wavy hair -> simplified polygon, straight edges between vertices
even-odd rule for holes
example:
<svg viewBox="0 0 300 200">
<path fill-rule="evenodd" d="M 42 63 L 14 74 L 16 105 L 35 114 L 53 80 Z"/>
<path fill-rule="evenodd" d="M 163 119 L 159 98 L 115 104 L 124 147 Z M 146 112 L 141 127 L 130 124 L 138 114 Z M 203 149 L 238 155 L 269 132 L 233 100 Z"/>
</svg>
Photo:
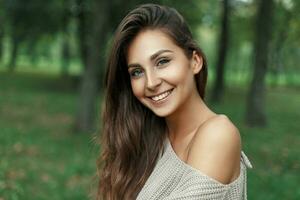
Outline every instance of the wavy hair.
<svg viewBox="0 0 300 200">
<path fill-rule="evenodd" d="M 201 71 L 195 75 L 195 80 L 199 94 L 204 99 L 205 88 L 207 77 L 207 70 L 205 57 L 201 50 L 193 39 L 191 31 L 182 16 L 173 8 L 168 7 L 155 4 L 145 4 L 139 6 L 127 14 L 117 28 L 111 49 L 108 59 L 105 80 L 105 98 L 103 111 L 102 115 L 103 121 L 101 140 L 101 154 L 98 160 L 99 183 L 98 190 L 97 199 L 110 200 L 130 200 L 135 199 L 153 170 L 161 152 L 163 151 L 163 145 L 167 135 L 167 128 L 164 118 L 158 117 L 150 110 L 140 103 L 134 95 L 130 83 L 130 78 L 127 68 L 126 56 L 128 47 L 140 31 L 147 29 L 157 29 L 162 31 L 170 37 L 174 43 L 181 47 L 188 58 L 191 58 L 194 50 L 203 58 L 203 65 Z"/>
</svg>

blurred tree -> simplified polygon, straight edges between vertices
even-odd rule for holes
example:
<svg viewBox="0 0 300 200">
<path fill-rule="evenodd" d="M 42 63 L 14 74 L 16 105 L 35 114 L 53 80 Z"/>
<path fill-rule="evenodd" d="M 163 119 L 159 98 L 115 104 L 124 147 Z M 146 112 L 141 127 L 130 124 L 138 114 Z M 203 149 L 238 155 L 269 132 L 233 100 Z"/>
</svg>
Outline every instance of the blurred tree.
<svg viewBox="0 0 300 200">
<path fill-rule="evenodd" d="M 62 44 L 61 51 L 62 60 L 61 67 L 61 74 L 64 78 L 65 77 L 68 75 L 68 71 L 70 59 L 70 52 L 69 37 L 69 33 L 68 26 L 70 21 L 71 13 L 69 7 L 70 7 L 70 3 L 69 0 L 63 0 L 62 22 L 61 25 L 62 33 L 63 37 L 62 35 L 63 40 L 61 46 Z"/>
<path fill-rule="evenodd" d="M 211 21 L 213 17 L 212 17 L 215 13 L 210 10 L 212 12 L 208 12 L 209 9 L 217 5 L 218 2 L 214 1 L 207 2 L 205 1 L 192 0 L 188 1 L 168 0 L 155 0 L 157 1 L 152 1 L 152 3 L 156 3 L 168 6 L 173 7 L 181 14 L 182 14 L 185 19 L 190 27 L 190 28 L 194 35 L 195 35 L 196 31 L 199 26 L 204 21 L 203 19 L 205 15 L 206 14 L 210 14 L 210 15 L 207 20 L 210 25 Z M 145 3 L 148 1 L 144 1 Z"/>
<path fill-rule="evenodd" d="M 230 22 L 230 30 L 232 38 L 230 41 L 230 50 L 227 56 L 227 71 L 230 71 L 226 75 L 229 79 L 233 78 L 240 83 L 246 81 L 249 74 L 250 64 L 249 60 L 250 60 L 251 53 L 253 48 L 254 34 L 252 23 L 255 17 L 256 5 L 254 2 L 250 1 L 232 0 L 231 3 L 232 6 Z"/>
<path fill-rule="evenodd" d="M 286 29 L 288 29 L 288 37 L 285 38 L 285 44 L 281 50 L 282 58 L 284 61 L 285 69 L 286 77 L 285 75 L 285 80 L 288 85 L 295 86 L 299 86 L 299 81 L 300 69 L 299 65 L 300 49 L 300 11 L 299 13 L 300 7 L 300 1 L 296 0 L 290 1 L 286 1 L 282 0 L 285 4 L 286 9 L 288 9 L 292 16 L 290 17 L 289 22 L 288 24 L 285 24 Z"/>
<path fill-rule="evenodd" d="M 11 35 L 12 38 L 11 39 L 12 43 L 10 59 L 8 66 L 9 67 L 9 71 L 14 71 L 16 64 L 17 55 L 19 47 L 20 42 L 23 40 L 24 36 L 23 32 L 17 31 L 16 30 L 12 32 Z M 19 21 L 17 15 L 16 18 L 11 19 L 11 25 L 15 30 L 17 27 L 17 21 Z"/>
<path fill-rule="evenodd" d="M 248 94 L 247 102 L 246 119 L 246 123 L 250 126 L 265 126 L 267 121 L 265 111 L 265 75 L 267 71 L 268 64 L 268 58 L 270 50 L 270 42 L 272 37 L 273 17 L 273 10 L 274 4 L 273 0 L 264 1 L 258 1 L 258 11 L 256 19 L 256 32 L 254 48 L 254 60 L 253 67 L 254 71 Z"/>
<path fill-rule="evenodd" d="M 103 74 L 101 68 L 104 63 L 104 51 L 109 30 L 109 20 L 111 16 L 111 12 L 113 7 L 113 1 L 98 1 L 94 0 L 96 1 L 91 2 L 92 16 L 85 16 L 83 12 L 79 18 L 79 22 L 83 29 L 81 30 L 79 35 L 81 40 L 81 48 L 85 48 L 80 51 L 85 65 L 79 88 L 79 96 L 78 109 L 75 128 L 79 131 L 91 131 L 94 127 L 95 116 L 96 110 L 96 104 L 97 92 L 99 88 L 98 81 L 103 79 Z M 88 19 L 89 23 L 88 23 L 84 20 Z M 79 1 L 80 4 L 84 1 Z M 92 26 L 86 26 L 90 24 Z"/>
<path fill-rule="evenodd" d="M 88 50 L 87 36 L 89 31 L 88 26 L 88 19 L 91 15 L 90 7 L 89 5 L 90 1 L 78 0 L 76 0 L 76 5 L 74 9 L 73 10 L 74 14 L 77 18 L 77 35 L 79 43 L 79 47 L 80 55 L 84 68 L 87 66 L 87 48 Z"/>
<path fill-rule="evenodd" d="M 8 0 L 4 0 L 4 6 L 5 14 L 9 24 L 9 32 L 11 36 L 11 40 L 12 44 L 10 59 L 8 66 L 10 71 L 13 71 L 15 68 L 18 52 L 19 47 L 21 42 L 25 41 L 36 40 L 40 39 L 44 35 L 54 34 L 58 32 L 60 28 L 61 16 L 62 8 L 62 2 L 58 0 L 52 1 L 26 0 L 28 1 L 16 0 L 12 1 Z"/>
<path fill-rule="evenodd" d="M 274 35 L 272 43 L 270 62 L 271 64 L 269 68 L 269 71 L 271 75 L 271 84 L 276 87 L 279 83 L 279 76 L 285 73 L 286 67 L 285 59 L 283 55 L 284 46 L 285 46 L 288 38 L 288 34 L 290 31 L 290 22 L 293 16 L 292 9 L 290 9 L 284 6 L 283 2 L 279 1 L 275 6 L 276 14 L 274 17 L 275 18 L 277 23 L 273 25 L 277 30 L 278 31 L 274 31 Z"/>
<path fill-rule="evenodd" d="M 0 62 L 2 61 L 3 57 L 3 46 L 4 38 L 3 40 L 4 36 L 4 27 L 2 17 L 0 14 Z"/>
<path fill-rule="evenodd" d="M 279 74 L 284 72 L 284 60 L 282 56 L 282 50 L 287 38 L 289 29 L 287 27 L 291 18 L 291 12 L 289 12 L 283 8 L 280 4 L 275 4 L 276 6 L 276 16 L 275 16 L 277 20 L 276 26 L 274 26 L 274 30 L 275 28 L 277 29 L 276 33 L 277 33 L 276 37 L 274 37 L 274 40 L 272 44 L 271 53 L 270 65 L 269 70 L 272 76 L 272 84 L 274 85 L 278 85 L 279 78 Z"/>
<path fill-rule="evenodd" d="M 229 34 L 229 27 L 228 22 L 229 24 L 230 6 L 230 0 L 223 0 L 222 2 L 221 0 L 223 10 L 222 11 L 221 30 L 219 38 L 219 44 L 218 42 L 219 47 L 218 52 L 218 57 L 217 64 L 215 70 L 215 77 L 213 89 L 212 94 L 212 102 L 215 103 L 221 102 L 220 101 L 223 95 L 225 86 L 224 79 L 225 72 L 226 58 L 226 54 L 228 50 Z"/>
<path fill-rule="evenodd" d="M 0 62 L 2 61 L 3 55 L 3 44 L 4 38 L 3 40 L 4 36 L 4 13 L 3 9 L 0 9 Z M 3 8 L 3 0 L 0 0 L 0 8 Z"/>
<path fill-rule="evenodd" d="M 3 43 L 4 39 L 3 41 L 4 35 L 4 31 L 2 27 L 0 27 L 0 63 L 3 59 Z M 1 25 L 1 21 L 0 23 Z"/>
</svg>

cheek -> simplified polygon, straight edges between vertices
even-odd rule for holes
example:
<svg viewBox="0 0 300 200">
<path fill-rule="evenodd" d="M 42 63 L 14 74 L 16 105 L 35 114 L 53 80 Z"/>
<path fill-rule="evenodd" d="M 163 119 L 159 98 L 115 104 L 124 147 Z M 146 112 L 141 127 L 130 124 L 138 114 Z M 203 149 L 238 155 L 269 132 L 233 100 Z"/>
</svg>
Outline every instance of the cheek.
<svg viewBox="0 0 300 200">
<path fill-rule="evenodd" d="M 143 81 L 141 80 L 132 80 L 131 83 L 131 87 L 134 95 L 138 98 L 142 97 L 144 94 L 144 88 Z"/>
<path fill-rule="evenodd" d="M 166 73 L 167 75 L 167 80 L 171 83 L 176 84 L 180 84 L 184 83 L 188 80 L 190 76 L 193 76 L 187 66 L 173 66 L 172 70 L 170 70 Z"/>
</svg>

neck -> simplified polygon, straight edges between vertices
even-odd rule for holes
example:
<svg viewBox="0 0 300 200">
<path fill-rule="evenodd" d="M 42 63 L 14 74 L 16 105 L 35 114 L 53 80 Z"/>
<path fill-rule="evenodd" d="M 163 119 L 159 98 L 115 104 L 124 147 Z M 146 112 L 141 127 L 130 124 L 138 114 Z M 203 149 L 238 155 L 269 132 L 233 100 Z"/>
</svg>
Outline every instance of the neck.
<svg viewBox="0 0 300 200">
<path fill-rule="evenodd" d="M 196 93 L 197 95 L 192 96 L 174 113 L 166 118 L 166 121 L 169 132 L 169 137 L 171 141 L 181 141 L 183 140 L 195 132 L 198 127 L 207 119 L 214 114 L 205 104 L 201 97 L 200 97 L 198 93 Z"/>
</svg>

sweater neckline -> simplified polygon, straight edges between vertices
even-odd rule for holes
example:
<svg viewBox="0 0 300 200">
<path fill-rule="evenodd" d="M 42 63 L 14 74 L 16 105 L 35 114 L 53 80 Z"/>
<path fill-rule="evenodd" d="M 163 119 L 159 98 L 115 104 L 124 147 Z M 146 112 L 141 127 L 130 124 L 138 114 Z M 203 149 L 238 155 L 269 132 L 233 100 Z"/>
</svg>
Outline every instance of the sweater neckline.
<svg viewBox="0 0 300 200">
<path fill-rule="evenodd" d="M 240 173 L 238 177 L 233 181 L 227 184 L 222 183 L 219 181 L 209 176 L 203 172 L 198 169 L 197 169 L 186 163 L 178 156 L 174 150 L 168 137 L 166 137 L 166 152 L 169 152 L 170 154 L 178 164 L 185 168 L 186 168 L 192 171 L 197 173 L 199 175 L 205 177 L 214 182 L 220 185 L 225 187 L 230 186 L 234 184 L 240 180 L 241 178 L 242 180 L 243 172 L 242 174 L 243 170 L 242 163 L 240 165 Z M 243 157 L 243 152 L 242 150 L 242 156 L 240 157 Z"/>
</svg>

